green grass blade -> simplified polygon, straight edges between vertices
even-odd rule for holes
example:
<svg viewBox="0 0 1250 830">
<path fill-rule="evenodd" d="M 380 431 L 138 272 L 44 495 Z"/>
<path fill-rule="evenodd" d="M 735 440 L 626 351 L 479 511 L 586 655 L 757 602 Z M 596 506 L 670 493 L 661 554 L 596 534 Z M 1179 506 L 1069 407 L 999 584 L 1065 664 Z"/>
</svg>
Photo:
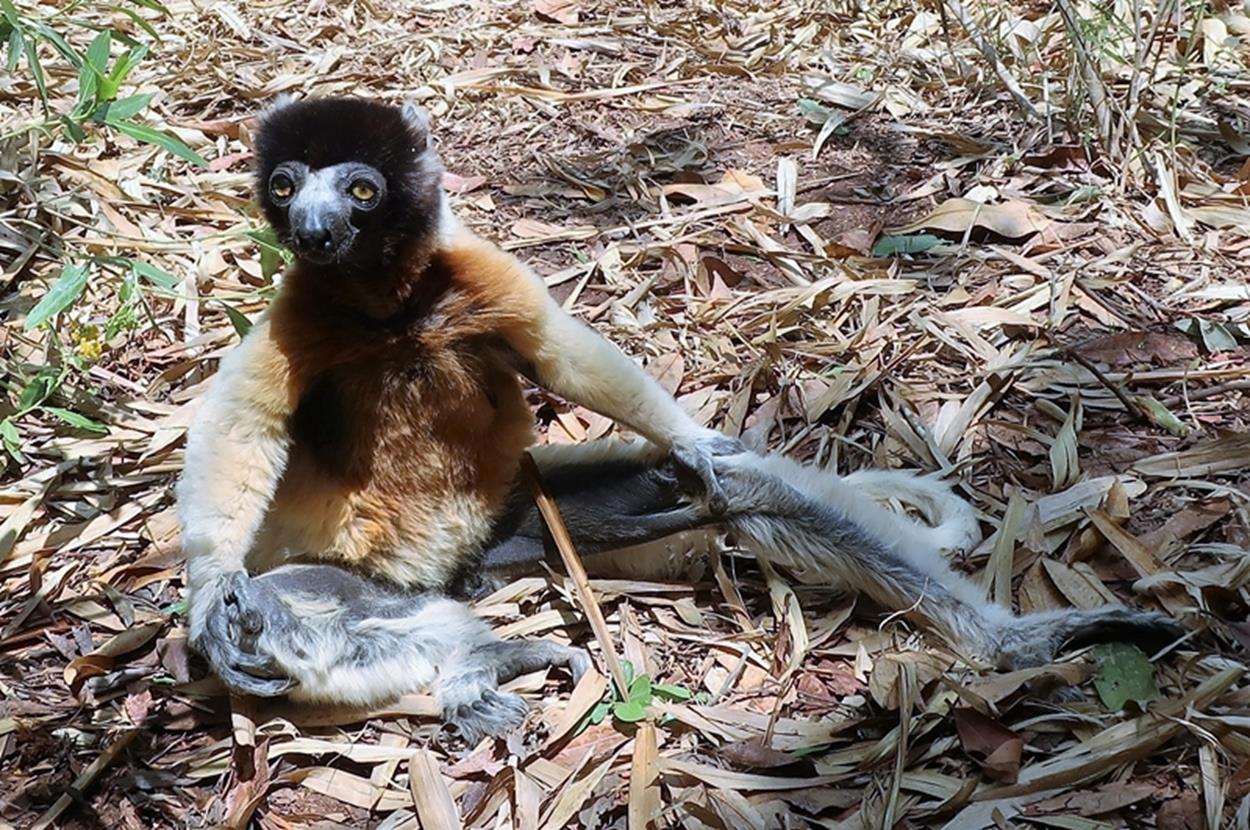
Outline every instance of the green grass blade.
<svg viewBox="0 0 1250 830">
<path fill-rule="evenodd" d="M 87 264 L 78 263 L 64 267 L 55 284 L 27 316 L 24 326 L 25 330 L 30 331 L 68 308 L 79 298 L 86 286 L 88 274 Z"/>
<path fill-rule="evenodd" d="M 109 120 L 109 125 L 122 132 L 140 141 L 158 146 L 177 156 L 200 166 L 207 166 L 207 161 L 176 138 L 151 128 L 126 121 L 117 121 Z"/>
</svg>

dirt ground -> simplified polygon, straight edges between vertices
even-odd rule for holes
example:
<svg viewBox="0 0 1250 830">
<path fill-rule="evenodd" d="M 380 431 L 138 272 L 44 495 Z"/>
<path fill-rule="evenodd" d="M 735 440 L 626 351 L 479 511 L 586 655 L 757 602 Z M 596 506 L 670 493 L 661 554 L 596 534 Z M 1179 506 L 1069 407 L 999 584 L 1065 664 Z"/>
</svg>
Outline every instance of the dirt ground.
<svg viewBox="0 0 1250 830">
<path fill-rule="evenodd" d="M 1250 635 L 1250 296 L 1249 19 L 1242 7 L 1058 3 L 907 4 L 437 0 L 433 2 L 175 2 L 124 5 L 18 3 L 2 18 L 34 39 L 44 25 L 80 51 L 105 27 L 119 56 L 128 37 L 152 46 L 121 93 L 155 93 L 143 118 L 205 159 L 204 166 L 99 122 L 81 139 L 31 122 L 73 108 L 83 82 L 50 40 L 38 40 L 49 109 L 25 60 L 0 77 L 0 366 L 9 395 L 0 404 L 6 460 L 0 506 L 0 823 L 25 827 L 714 828 L 1248 828 L 1250 812 L 1250 686 L 1244 678 Z M 559 670 L 516 680 L 534 709 L 521 733 L 467 748 L 442 733 L 426 694 L 371 712 L 229 698 L 185 643 L 182 564 L 171 492 L 189 418 L 220 357 L 272 296 L 275 259 L 250 235 L 262 226 L 249 202 L 252 118 L 278 94 L 349 94 L 421 102 L 432 114 L 454 207 L 466 224 L 527 260 L 567 306 L 633 354 L 705 424 L 842 473 L 870 466 L 944 471 L 979 511 L 985 540 L 955 564 L 1019 612 L 1120 602 L 1172 614 L 1191 634 L 1157 655 L 1126 648 L 1079 651 L 1044 669 L 1005 673 L 977 666 L 904 620 L 726 550 L 684 552 L 661 573 L 592 571 L 612 638 L 644 683 L 645 707 L 590 719 L 609 685 L 594 674 L 574 690 Z M 503 633 L 598 646 L 564 576 L 550 572 L 517 579 L 476 606 Z M 609 420 L 533 389 L 542 441 L 569 442 L 617 434 Z M 76 263 L 87 269 L 73 301 L 35 327 L 30 321 Z"/>
</svg>

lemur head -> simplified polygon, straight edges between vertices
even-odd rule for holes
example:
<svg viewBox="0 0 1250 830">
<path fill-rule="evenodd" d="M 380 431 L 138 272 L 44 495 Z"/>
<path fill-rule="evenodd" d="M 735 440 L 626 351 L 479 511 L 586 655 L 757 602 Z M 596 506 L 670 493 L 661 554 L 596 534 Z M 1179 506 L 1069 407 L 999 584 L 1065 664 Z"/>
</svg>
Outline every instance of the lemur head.
<svg viewBox="0 0 1250 830">
<path fill-rule="evenodd" d="M 315 98 L 277 105 L 261 118 L 257 139 L 257 197 L 269 222 L 300 260 L 316 265 L 373 266 L 388 264 L 408 242 L 436 233 L 440 216 L 442 170 L 430 140 L 428 119 L 423 111 L 411 104 L 398 107 L 358 98 Z"/>
</svg>

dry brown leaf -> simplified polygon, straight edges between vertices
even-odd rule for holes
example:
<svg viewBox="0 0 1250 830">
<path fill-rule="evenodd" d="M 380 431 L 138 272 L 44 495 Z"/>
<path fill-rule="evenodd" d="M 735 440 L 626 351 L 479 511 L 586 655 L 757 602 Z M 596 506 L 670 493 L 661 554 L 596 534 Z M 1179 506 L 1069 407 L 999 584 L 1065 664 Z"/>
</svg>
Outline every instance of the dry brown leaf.
<svg viewBox="0 0 1250 830">
<path fill-rule="evenodd" d="M 1076 351 L 1090 360 L 1115 368 L 1142 363 L 1147 363 L 1164 366 L 1175 366 L 1197 358 L 1199 354 L 1196 344 L 1184 335 L 1161 332 L 1124 332 L 1101 337 L 1080 346 Z"/>
<path fill-rule="evenodd" d="M 660 758 L 659 765 L 661 772 L 667 776 L 679 776 L 691 778 L 721 789 L 727 789 L 768 792 L 792 789 L 802 789 L 834 783 L 840 776 L 811 776 L 799 778 L 787 777 L 777 777 L 729 771 L 691 762 L 665 758 Z"/>
<path fill-rule="evenodd" d="M 1151 783 L 1116 782 L 1095 789 L 1074 791 L 1036 802 L 1025 808 L 1024 815 L 1069 815 L 1096 816 L 1118 811 L 1159 794 L 1159 786 Z"/>
<path fill-rule="evenodd" d="M 566 737 L 604 696 L 608 687 L 608 679 L 592 668 L 584 674 L 574 690 L 567 704 L 559 714 L 559 719 L 555 724 L 545 746 L 550 747 Z"/>
<path fill-rule="evenodd" d="M 604 761 L 591 769 L 580 778 L 566 784 L 554 798 L 547 812 L 542 825 L 543 830 L 563 830 L 569 826 L 569 822 L 591 796 L 615 762 L 615 752 Z"/>
<path fill-rule="evenodd" d="M 635 744 L 631 762 L 627 813 L 629 830 L 648 830 L 654 826 L 661 809 L 661 798 L 658 782 L 656 727 L 648 723 L 639 724 L 635 737 Z"/>
<path fill-rule="evenodd" d="M 951 657 L 929 652 L 908 651 L 888 654 L 876 661 L 869 679 L 869 692 L 878 705 L 888 710 L 897 710 L 900 704 L 900 680 L 904 666 L 909 666 L 914 672 L 917 686 L 922 687 L 943 674 L 954 663 Z"/>
<path fill-rule="evenodd" d="M 766 746 L 759 739 L 748 739 L 729 743 L 716 750 L 716 755 L 736 767 L 748 770 L 767 769 L 789 766 L 797 761 L 794 755 Z"/>
<path fill-rule="evenodd" d="M 1231 433 L 1211 441 L 1205 442 L 1187 450 L 1165 453 L 1139 460 L 1132 464 L 1133 471 L 1146 476 L 1165 478 L 1186 478 L 1206 476 L 1218 473 L 1242 470 L 1250 466 L 1250 433 Z"/>
<path fill-rule="evenodd" d="M 550 21 L 567 25 L 574 25 L 579 22 L 580 4 L 572 0 L 533 0 L 531 5 L 535 13 L 539 17 Z"/>
<path fill-rule="evenodd" d="M 962 198 L 954 198 L 944 202 L 923 218 L 891 230 L 892 234 L 905 234 L 927 229 L 963 234 L 975 228 L 980 228 L 1010 239 L 1022 239 L 1042 231 L 1052 223 L 1048 218 L 1030 204 L 1016 200 L 999 203 L 985 204 Z"/>
<path fill-rule="evenodd" d="M 1155 816 L 1155 827 L 1159 830 L 1210 830 L 1203 819 L 1202 802 L 1197 792 L 1187 790 L 1181 793 L 1179 797 L 1170 799 L 1161 804 Z"/>
<path fill-rule="evenodd" d="M 1090 666 L 1079 663 L 1060 663 L 998 674 L 976 679 L 967 685 L 967 690 L 991 705 L 997 704 L 1027 687 L 1075 687 L 1085 680 L 1090 672 Z"/>
<path fill-rule="evenodd" d="M 954 722 L 963 748 L 979 765 L 990 780 L 1014 783 L 1018 776 L 1024 744 L 1023 738 L 997 721 L 973 709 L 957 708 L 954 712 Z"/>
<path fill-rule="evenodd" d="M 439 762 L 428 749 L 421 749 L 413 753 L 409 762 L 409 784 L 414 806 L 423 830 L 460 830 L 463 826 L 455 803 L 439 770 Z"/>
<path fill-rule="evenodd" d="M 152 622 L 133 626 L 111 638 L 89 653 L 74 659 L 65 668 L 63 673 L 64 681 L 76 695 L 86 679 L 107 673 L 114 668 L 117 658 L 134 651 L 149 643 L 164 626 L 164 622 Z"/>
</svg>

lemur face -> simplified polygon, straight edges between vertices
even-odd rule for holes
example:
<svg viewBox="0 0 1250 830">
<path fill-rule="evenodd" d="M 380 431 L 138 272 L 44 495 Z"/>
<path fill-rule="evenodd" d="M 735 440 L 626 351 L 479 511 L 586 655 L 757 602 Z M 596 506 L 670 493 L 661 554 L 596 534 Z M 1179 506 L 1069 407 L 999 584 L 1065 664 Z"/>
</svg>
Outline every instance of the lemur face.
<svg viewBox="0 0 1250 830">
<path fill-rule="evenodd" d="M 348 162 L 315 169 L 300 161 L 287 161 L 277 166 L 269 178 L 267 195 L 274 208 L 285 211 L 288 244 L 300 258 L 318 264 L 350 261 L 362 229 L 369 230 L 369 214 L 376 211 L 385 203 L 387 183 L 381 172 L 369 165 L 357 162 Z"/>
<path fill-rule="evenodd" d="M 401 107 L 355 98 L 317 98 L 279 105 L 262 118 L 257 140 L 257 198 L 273 228 L 302 262 L 312 265 L 345 268 L 359 276 L 362 266 L 385 266 L 397 257 L 406 242 L 427 236 L 437 229 L 441 203 L 441 167 L 429 141 L 428 121 L 422 111 L 410 105 Z"/>
</svg>

